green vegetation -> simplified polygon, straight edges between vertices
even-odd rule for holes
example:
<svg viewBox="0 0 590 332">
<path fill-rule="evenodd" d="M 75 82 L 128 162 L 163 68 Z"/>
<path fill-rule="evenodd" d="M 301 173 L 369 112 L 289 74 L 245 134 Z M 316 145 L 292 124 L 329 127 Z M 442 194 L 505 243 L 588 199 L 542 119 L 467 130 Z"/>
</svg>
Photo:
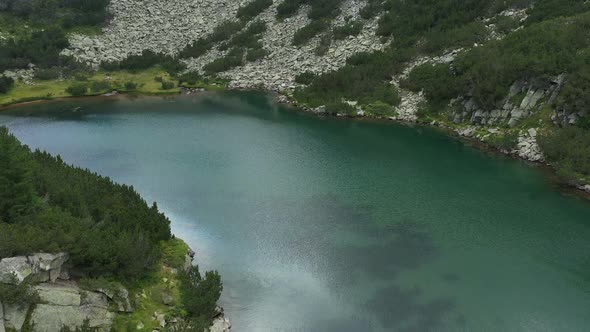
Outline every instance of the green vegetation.
<svg viewBox="0 0 590 332">
<path fill-rule="evenodd" d="M 110 71 L 128 70 L 129 71 L 134 72 L 159 66 L 165 70 L 171 75 L 175 75 L 184 70 L 186 66 L 178 61 L 179 60 L 171 56 L 157 53 L 148 50 L 144 50 L 141 55 L 132 55 L 123 60 L 118 62 L 104 63 L 100 66 L 105 70 Z"/>
<path fill-rule="evenodd" d="M 336 71 L 314 77 L 312 82 L 307 87 L 297 89 L 293 95 L 298 101 L 313 107 L 324 105 L 344 99 L 357 101 L 363 106 L 377 101 L 381 101 L 395 107 L 399 103 L 400 99 L 397 91 L 389 82 L 393 73 L 400 72 L 403 68 L 403 64 L 413 56 L 414 52 L 396 52 L 386 51 L 371 53 L 358 53 L 347 60 L 347 65 Z"/>
<path fill-rule="evenodd" d="M 0 12 L 5 12 L 27 21 L 39 24 L 51 25 L 55 25 L 65 29 L 83 26 L 94 26 L 99 25 L 106 21 L 108 15 L 107 6 L 110 0 L 2 0 L 0 3 Z"/>
<path fill-rule="evenodd" d="M 244 6 L 239 8 L 236 17 L 243 20 L 247 21 L 255 17 L 263 11 L 272 5 L 272 0 L 254 0 Z"/>
<path fill-rule="evenodd" d="M 323 20 L 316 20 L 311 22 L 307 25 L 298 30 L 294 35 L 292 43 L 295 45 L 301 45 L 306 43 L 321 32 L 325 31 L 329 27 L 329 23 Z"/>
<path fill-rule="evenodd" d="M 458 85 L 453 74 L 451 67 L 447 64 L 439 64 L 435 65 L 425 64 L 414 68 L 407 79 L 401 82 L 401 86 L 411 91 L 416 92 L 423 91 L 429 103 L 429 108 L 433 111 L 438 111 L 443 110 L 449 100 L 458 96 L 463 91 L 462 86 Z"/>
<path fill-rule="evenodd" d="M 357 36 L 362 30 L 363 25 L 362 22 L 353 21 L 349 21 L 351 22 L 347 22 L 344 26 L 335 27 L 332 32 L 333 34 L 333 38 L 336 40 L 340 40 L 344 39 L 349 36 Z"/>
<path fill-rule="evenodd" d="M 76 66 L 70 61 L 59 56 L 59 52 L 70 45 L 66 37 L 67 32 L 81 29 L 96 28 L 106 21 L 108 14 L 107 7 L 109 0 L 98 0 L 94 1 L 84 0 L 0 0 L 0 30 L 10 32 L 10 38 L 0 42 L 0 72 L 9 69 L 26 69 L 31 62 L 40 68 L 46 68 Z"/>
<path fill-rule="evenodd" d="M 181 298 L 184 306 L 190 316 L 199 321 L 206 321 L 215 315 L 215 311 L 216 303 L 220 296 L 222 289 L 220 275 L 215 271 L 207 271 L 203 277 L 199 272 L 198 266 L 192 266 L 188 272 L 181 274 L 181 280 L 184 287 Z"/>
<path fill-rule="evenodd" d="M 252 49 L 248 50 L 246 56 L 246 60 L 250 62 L 254 62 L 255 61 L 264 58 L 267 54 L 268 56 L 268 51 L 262 48 L 255 48 L 257 49 Z"/>
<path fill-rule="evenodd" d="M 396 114 L 394 107 L 388 104 L 381 101 L 378 101 L 371 103 L 364 106 L 364 110 L 370 114 L 374 116 L 381 117 L 392 116 Z"/>
<path fill-rule="evenodd" d="M 218 25 L 211 34 L 194 42 L 193 44 L 187 46 L 179 53 L 179 57 L 184 58 L 197 58 L 209 51 L 216 43 L 228 40 L 236 33 L 243 29 L 246 24 L 244 21 L 236 21 L 228 20 Z"/>
<path fill-rule="evenodd" d="M 314 73 L 310 72 L 303 72 L 295 77 L 295 82 L 300 84 L 304 84 L 307 85 L 312 83 L 316 76 Z"/>
<path fill-rule="evenodd" d="M 338 114 L 343 114 L 348 116 L 352 116 L 356 115 L 356 109 L 352 106 L 347 103 L 340 101 L 334 101 L 336 102 L 332 102 L 325 105 L 325 109 L 326 113 L 335 115 Z"/>
<path fill-rule="evenodd" d="M 590 2 L 583 0 L 544 0 L 540 1 L 537 1 L 533 7 L 528 12 L 529 17 L 526 22 L 528 25 L 555 18 L 571 16 L 581 13 L 590 11 Z"/>
<path fill-rule="evenodd" d="M 86 94 L 88 90 L 88 85 L 85 83 L 76 83 L 76 84 L 69 86 L 66 90 L 66 92 L 73 96 L 82 96 Z"/>
<path fill-rule="evenodd" d="M 82 288 L 92 290 L 99 288 L 114 290 L 122 285 L 129 288 L 135 301 L 136 310 L 131 314 L 118 316 L 115 331 L 134 331 L 139 321 L 152 328 L 157 327 L 151 317 L 155 311 L 178 316 L 210 326 L 215 314 L 215 306 L 222 289 L 220 275 L 214 271 L 201 276 L 196 267 L 184 274 L 188 245 L 170 235 L 170 222 L 158 209 L 156 202 L 149 206 L 132 187 L 115 184 L 109 179 L 88 171 L 65 164 L 61 159 L 40 151 L 31 152 L 3 127 L 0 130 L 0 245 L 0 258 L 29 254 L 35 252 L 69 252 L 71 267 L 87 276 L 79 282 Z M 0 284 L 0 296 L 4 303 L 22 304 L 39 302 L 37 297 L 26 282 L 18 286 Z M 169 295 L 170 301 L 162 301 L 164 293 Z M 163 302 L 173 302 L 175 307 L 168 306 Z"/>
<path fill-rule="evenodd" d="M 518 143 L 518 131 L 507 131 L 501 134 L 492 135 L 485 140 L 486 143 L 497 149 L 506 151 L 510 151 L 516 148 Z"/>
<path fill-rule="evenodd" d="M 30 287 L 30 283 L 27 281 L 21 283 L 17 285 L 18 281 L 16 275 L 13 275 L 12 280 L 7 283 L 0 283 L 0 298 L 4 304 L 6 304 L 23 308 L 31 304 L 38 303 L 39 299 L 38 294 Z"/>
<path fill-rule="evenodd" d="M 40 251 L 52 252 L 63 251 L 71 253 L 71 264 L 91 276 L 116 276 L 127 278 L 139 276 L 151 269 L 158 255 L 157 242 L 170 238 L 169 220 L 159 212 L 156 205 L 149 207 L 131 187 L 114 184 L 110 179 L 67 165 L 60 159 L 39 151 L 32 153 L 3 128 L 0 132 L 1 155 L 3 167 L 0 175 L 2 204 L 0 208 L 0 258 Z"/>
<path fill-rule="evenodd" d="M 58 66 L 62 64 L 59 54 L 63 49 L 70 45 L 65 35 L 64 31 L 57 28 L 49 28 L 49 29 L 34 32 L 29 36 L 18 39 L 10 39 L 2 44 L 0 48 L 0 72 L 9 69 L 20 69 L 27 68 L 29 63 L 33 63 L 40 67 L 51 67 Z"/>
<path fill-rule="evenodd" d="M 7 93 L 14 84 L 14 80 L 11 78 L 0 75 L 0 94 Z"/>
<path fill-rule="evenodd" d="M 210 63 L 205 65 L 202 69 L 208 74 L 213 74 L 229 70 L 230 69 L 242 65 L 243 61 L 244 54 L 244 50 L 241 48 L 234 48 L 230 50 L 226 56 L 214 60 Z"/>
<path fill-rule="evenodd" d="M 538 141 L 547 159 L 557 170 L 558 174 L 564 181 L 576 184 L 580 178 L 586 178 L 590 177 L 590 131 L 583 128 L 571 126 L 546 132 L 539 136 Z"/>
<path fill-rule="evenodd" d="M 343 0 L 284 0 L 277 8 L 277 18 L 281 19 L 295 15 L 301 6 L 305 4 L 310 5 L 311 9 L 308 16 L 311 20 L 330 19 L 336 17 L 340 12 L 340 6 Z"/>
</svg>

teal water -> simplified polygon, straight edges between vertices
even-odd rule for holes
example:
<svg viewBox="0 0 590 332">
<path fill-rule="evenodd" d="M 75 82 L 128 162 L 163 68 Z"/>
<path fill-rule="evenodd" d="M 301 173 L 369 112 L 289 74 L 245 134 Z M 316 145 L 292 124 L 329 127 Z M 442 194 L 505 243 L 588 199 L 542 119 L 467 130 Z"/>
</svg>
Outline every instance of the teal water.
<svg viewBox="0 0 590 332">
<path fill-rule="evenodd" d="M 76 100 L 22 107 L 0 114 L 0 123 L 8 126 L 23 143 L 61 155 L 64 160 L 134 186 L 149 201 L 155 201 L 173 219 L 173 231 L 195 248 L 197 262 L 202 268 L 220 270 L 225 285 L 221 301 L 236 331 L 589 331 L 590 327 L 590 202 L 561 194 L 543 171 L 522 162 L 486 154 L 432 129 L 383 123 L 322 118 L 278 108 L 264 94 L 226 93 L 169 99 L 159 98 Z"/>
</svg>

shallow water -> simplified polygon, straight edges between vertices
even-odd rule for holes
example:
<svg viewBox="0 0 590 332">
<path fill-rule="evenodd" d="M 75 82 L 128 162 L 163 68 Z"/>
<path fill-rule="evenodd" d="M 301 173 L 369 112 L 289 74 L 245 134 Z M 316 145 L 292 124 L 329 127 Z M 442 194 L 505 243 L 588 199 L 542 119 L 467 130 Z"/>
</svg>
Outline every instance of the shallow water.
<svg viewBox="0 0 590 332">
<path fill-rule="evenodd" d="M 155 201 L 173 220 L 173 231 L 195 248 L 201 269 L 219 269 L 224 282 L 222 302 L 236 331 L 586 331 L 590 325 L 590 203 L 560 193 L 541 170 L 518 161 L 486 154 L 432 129 L 373 122 L 320 118 L 279 108 L 265 95 L 249 93 L 227 93 L 178 98 L 100 99 L 73 100 L 21 107 L 0 114 L 0 121 L 27 145 L 61 155 L 66 161 L 132 185 L 149 201 Z"/>
</svg>

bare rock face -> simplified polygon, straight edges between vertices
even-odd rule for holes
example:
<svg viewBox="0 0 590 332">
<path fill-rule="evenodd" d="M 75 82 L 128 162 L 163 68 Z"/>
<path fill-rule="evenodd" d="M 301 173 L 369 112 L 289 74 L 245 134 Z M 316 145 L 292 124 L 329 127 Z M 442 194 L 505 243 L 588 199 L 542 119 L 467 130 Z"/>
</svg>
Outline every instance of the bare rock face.
<svg viewBox="0 0 590 332">
<path fill-rule="evenodd" d="M 231 329 L 231 324 L 228 319 L 223 316 L 219 316 L 221 317 L 217 317 L 213 322 L 213 325 L 211 326 L 209 331 L 212 332 L 229 332 Z"/>
<path fill-rule="evenodd" d="M 45 283 L 35 286 L 35 289 L 38 293 L 41 299 L 42 304 L 37 304 L 31 315 L 31 321 L 33 324 L 35 332 L 51 332 L 58 331 L 64 326 L 74 329 L 81 327 L 86 319 L 92 328 L 96 328 L 100 331 L 109 331 L 112 325 L 115 314 L 108 311 L 108 299 L 104 294 L 93 292 L 87 292 L 79 288 L 73 283 L 64 283 Z"/>
<path fill-rule="evenodd" d="M 28 306 L 23 307 L 11 306 L 5 304 L 3 309 L 4 313 L 4 323 L 6 328 L 12 329 L 20 331 L 25 321 L 29 308 Z"/>
<path fill-rule="evenodd" d="M 34 255 L 5 258 L 0 261 L 0 282 L 4 283 L 19 284 L 26 280 L 34 284 L 33 288 L 39 297 L 40 302 L 34 306 L 11 306 L 0 303 L 0 332 L 6 332 L 6 329 L 17 331 L 21 331 L 27 316 L 29 315 L 32 323 L 34 332 L 52 332 L 59 331 L 65 326 L 74 329 L 81 327 L 87 319 L 91 327 L 100 331 L 110 331 L 115 316 L 114 312 L 109 311 L 109 301 L 113 302 L 121 312 L 132 312 L 128 291 L 122 287 L 111 292 L 103 291 L 88 291 L 80 289 L 76 283 L 63 280 L 69 278 L 69 274 L 63 268 L 64 263 L 68 260 L 69 256 L 64 253 L 53 254 L 39 253 Z"/>
<path fill-rule="evenodd" d="M 51 254 L 43 253 L 40 253 L 29 256 L 22 256 L 0 259 L 0 282 L 5 283 L 13 283 L 13 276 L 16 277 L 16 283 L 19 284 L 27 278 L 31 278 L 35 281 L 42 282 L 51 280 L 56 281 L 62 273 L 62 265 L 69 259 L 69 255 L 65 253 Z"/>
<path fill-rule="evenodd" d="M 4 319 L 3 305 L 0 301 L 0 332 L 6 332 L 5 328 Z"/>
</svg>

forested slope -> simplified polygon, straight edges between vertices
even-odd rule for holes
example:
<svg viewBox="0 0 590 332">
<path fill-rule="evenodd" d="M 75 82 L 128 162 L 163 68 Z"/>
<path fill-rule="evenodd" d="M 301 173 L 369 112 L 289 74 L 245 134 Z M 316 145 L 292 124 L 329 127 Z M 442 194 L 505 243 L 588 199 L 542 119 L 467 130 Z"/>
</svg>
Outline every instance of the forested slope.
<svg viewBox="0 0 590 332">
<path fill-rule="evenodd" d="M 116 322 L 117 330 L 128 330 L 129 326 L 158 324 L 151 319 L 155 309 L 168 314 L 201 332 L 219 314 L 214 310 L 222 288 L 218 272 L 207 272 L 203 277 L 196 267 L 187 266 L 185 258 L 189 250 L 186 245 L 171 236 L 169 219 L 159 211 L 155 203 L 149 206 L 132 187 L 116 184 L 108 178 L 66 164 L 59 158 L 40 151 L 31 151 L 8 132 L 6 128 L 0 127 L 0 304 L 27 315 L 41 299 L 34 295 L 35 283 L 47 280 L 35 280 L 35 264 L 32 271 L 20 266 L 39 253 L 47 253 L 70 258 L 66 263 L 69 275 L 56 277 L 79 282 L 80 287 L 89 291 L 98 290 L 106 294 L 123 285 L 131 291 L 130 301 Z M 11 271 L 29 273 L 31 278 L 24 277 L 22 285 L 6 276 Z M 162 303 L 160 294 L 163 290 L 170 299 Z M 139 296 L 153 290 L 155 298 Z M 66 282 L 72 293 L 79 290 Z M 43 286 L 52 289 L 59 286 L 48 284 Z M 172 284 L 161 281 L 168 280 L 179 280 Z M 58 263 L 51 263 L 48 268 L 56 268 Z"/>
</svg>

